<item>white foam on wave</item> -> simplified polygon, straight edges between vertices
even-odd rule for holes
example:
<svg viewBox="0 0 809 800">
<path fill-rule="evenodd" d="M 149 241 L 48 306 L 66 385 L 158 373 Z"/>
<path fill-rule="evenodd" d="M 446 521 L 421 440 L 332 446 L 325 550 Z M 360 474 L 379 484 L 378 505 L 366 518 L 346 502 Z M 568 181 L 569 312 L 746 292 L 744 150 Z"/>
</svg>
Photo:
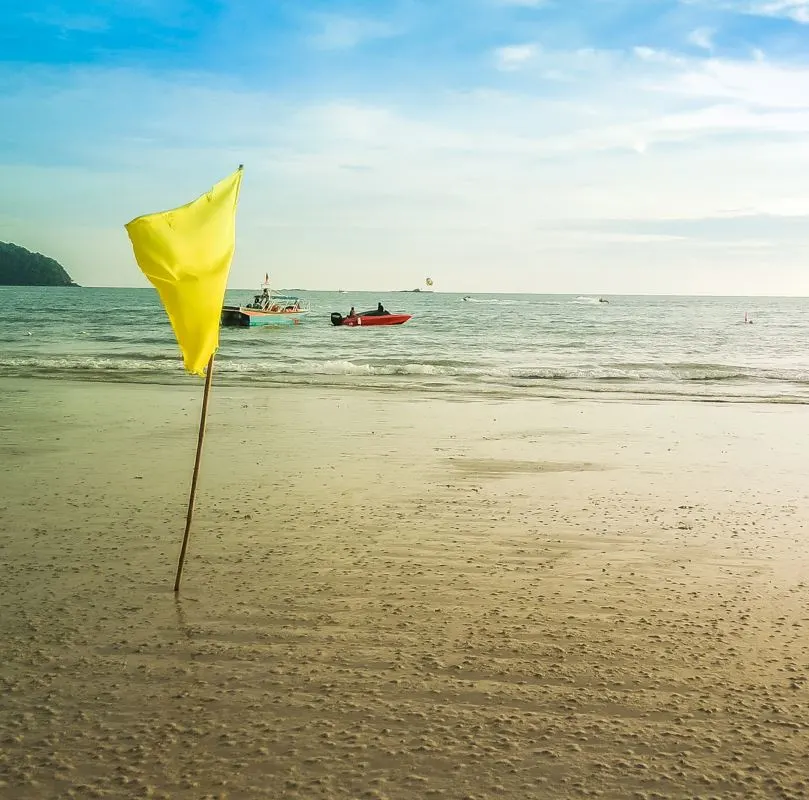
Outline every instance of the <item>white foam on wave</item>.
<svg viewBox="0 0 809 800">
<path fill-rule="evenodd" d="M 164 372 L 181 364 L 180 359 L 167 357 L 138 359 L 90 356 L 32 357 L 19 356 L 8 358 L 0 358 L 0 370 L 12 370 L 37 372 L 57 371 L 61 372 L 78 371 L 135 371 Z"/>
<path fill-rule="evenodd" d="M 451 375 L 460 374 L 451 368 L 419 363 L 387 364 L 358 363 L 346 360 L 328 360 L 324 361 L 289 362 L 284 364 L 261 362 L 231 361 L 220 361 L 219 371 L 224 372 L 252 374 L 273 372 L 278 374 L 301 375 L 387 376 L 406 375 L 437 375 L 442 374 Z"/>
<path fill-rule="evenodd" d="M 809 382 L 809 369 L 769 369 L 716 364 L 623 364 L 505 365 L 440 364 L 409 362 L 380 362 L 336 359 L 295 361 L 232 359 L 222 355 L 217 363 L 217 373 L 234 379 L 279 380 L 307 377 L 389 378 L 406 377 L 417 378 L 444 377 L 464 382 L 476 381 L 490 385 L 530 386 L 544 383 L 562 386 L 620 384 L 664 388 L 679 392 L 689 384 L 695 392 L 697 385 L 712 386 L 742 384 L 789 384 L 806 386 Z M 182 377 L 184 373 L 179 357 L 168 356 L 162 357 L 124 358 L 76 355 L 72 356 L 22 356 L 0 357 L 0 375 L 31 376 L 68 375 L 92 376 L 103 381 L 105 373 L 116 380 L 126 379 L 126 372 L 133 376 Z"/>
</svg>

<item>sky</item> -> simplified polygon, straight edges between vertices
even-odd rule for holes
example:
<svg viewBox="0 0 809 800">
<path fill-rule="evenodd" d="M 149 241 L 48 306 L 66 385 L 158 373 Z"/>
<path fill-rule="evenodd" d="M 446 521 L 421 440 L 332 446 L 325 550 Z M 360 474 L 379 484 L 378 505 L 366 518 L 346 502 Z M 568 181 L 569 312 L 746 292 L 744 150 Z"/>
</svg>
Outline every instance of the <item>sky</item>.
<svg viewBox="0 0 809 800">
<path fill-rule="evenodd" d="M 244 163 L 231 287 L 256 287 L 267 271 L 276 287 L 385 290 L 420 287 L 429 274 L 438 291 L 809 295 L 809 0 L 143 0 L 5 0 L 0 11 L 0 238 L 55 257 L 84 286 L 145 286 L 123 227 L 132 217 L 186 203 Z"/>
</svg>

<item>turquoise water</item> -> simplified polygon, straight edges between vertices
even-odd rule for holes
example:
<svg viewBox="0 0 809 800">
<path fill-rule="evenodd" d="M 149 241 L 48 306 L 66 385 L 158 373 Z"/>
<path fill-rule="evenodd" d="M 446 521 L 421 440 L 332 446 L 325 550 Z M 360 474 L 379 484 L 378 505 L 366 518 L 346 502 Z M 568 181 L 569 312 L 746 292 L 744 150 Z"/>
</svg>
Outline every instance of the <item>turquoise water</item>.
<svg viewBox="0 0 809 800">
<path fill-rule="evenodd" d="M 446 392 L 559 396 L 594 395 L 809 403 L 809 298 L 609 297 L 609 304 L 588 297 L 525 295 L 473 295 L 468 302 L 453 294 L 300 292 L 311 302 L 312 312 L 298 327 L 222 330 L 216 380 L 223 384 L 307 383 L 348 386 L 380 386 Z M 170 327 L 153 289 L 35 288 L 0 287 L 0 375 L 119 381 L 186 382 L 198 380 L 184 374 Z M 329 323 L 329 312 L 372 309 L 381 300 L 389 310 L 413 313 L 413 319 L 402 327 L 336 328 Z M 249 302 L 253 291 L 228 291 L 227 302 Z M 743 324 L 746 311 L 755 323 Z"/>
</svg>

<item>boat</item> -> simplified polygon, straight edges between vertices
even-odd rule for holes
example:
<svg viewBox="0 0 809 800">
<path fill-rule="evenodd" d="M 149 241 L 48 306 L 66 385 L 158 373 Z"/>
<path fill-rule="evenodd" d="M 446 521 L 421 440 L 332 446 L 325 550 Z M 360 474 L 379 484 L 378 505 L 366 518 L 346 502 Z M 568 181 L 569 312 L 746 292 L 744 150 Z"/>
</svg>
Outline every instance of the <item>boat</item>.
<svg viewBox="0 0 809 800">
<path fill-rule="evenodd" d="M 360 327 L 400 325 L 411 319 L 412 315 L 401 313 L 392 313 L 388 311 L 382 311 L 376 310 L 364 312 L 344 317 L 340 312 L 332 312 L 331 317 L 331 323 L 335 326 Z"/>
<path fill-rule="evenodd" d="M 408 290 L 400 290 L 401 292 L 414 293 L 433 293 L 433 282 L 432 278 L 428 277 L 425 280 L 425 284 L 427 288 L 416 288 Z"/>
<path fill-rule="evenodd" d="M 221 325 L 228 327 L 255 327 L 273 325 L 297 325 L 306 314 L 311 310 L 308 301 L 294 295 L 277 294 L 270 290 L 268 276 L 265 274 L 265 280 L 262 286 L 262 292 L 255 295 L 252 302 L 244 305 L 235 306 L 227 305 L 223 306 L 221 314 Z"/>
</svg>

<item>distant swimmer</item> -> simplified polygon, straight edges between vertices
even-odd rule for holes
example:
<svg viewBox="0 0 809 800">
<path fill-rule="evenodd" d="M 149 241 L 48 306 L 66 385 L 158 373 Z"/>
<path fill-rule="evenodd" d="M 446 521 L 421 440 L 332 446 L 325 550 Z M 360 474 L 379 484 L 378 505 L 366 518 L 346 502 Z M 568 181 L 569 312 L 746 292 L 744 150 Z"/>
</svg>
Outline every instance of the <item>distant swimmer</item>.
<svg viewBox="0 0 809 800">
<path fill-rule="evenodd" d="M 599 303 L 602 303 L 609 304 L 609 300 L 603 299 L 605 298 L 599 298 Z"/>
</svg>

